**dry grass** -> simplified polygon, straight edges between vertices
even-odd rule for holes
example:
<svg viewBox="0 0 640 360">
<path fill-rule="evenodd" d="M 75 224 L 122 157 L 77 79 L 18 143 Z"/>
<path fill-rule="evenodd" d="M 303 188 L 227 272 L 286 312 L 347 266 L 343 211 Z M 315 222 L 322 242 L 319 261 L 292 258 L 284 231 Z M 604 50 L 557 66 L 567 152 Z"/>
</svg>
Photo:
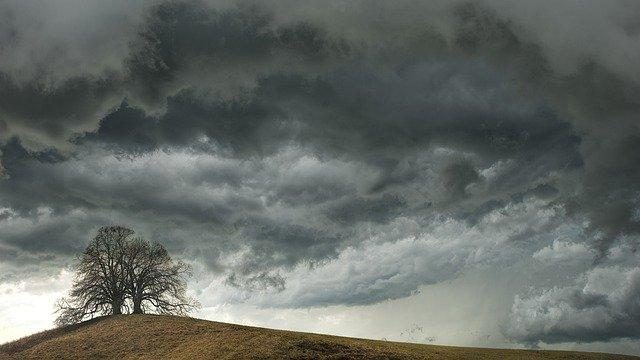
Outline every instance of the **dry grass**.
<svg viewBox="0 0 640 360">
<path fill-rule="evenodd" d="M 503 350 L 436 346 L 357 339 L 250 327 L 181 317 L 145 315 L 121 315 L 96 319 L 77 325 L 43 332 L 0 346 L 0 359 L 203 359 L 637 359 L 636 357 L 591 353 L 545 351 Z"/>
</svg>

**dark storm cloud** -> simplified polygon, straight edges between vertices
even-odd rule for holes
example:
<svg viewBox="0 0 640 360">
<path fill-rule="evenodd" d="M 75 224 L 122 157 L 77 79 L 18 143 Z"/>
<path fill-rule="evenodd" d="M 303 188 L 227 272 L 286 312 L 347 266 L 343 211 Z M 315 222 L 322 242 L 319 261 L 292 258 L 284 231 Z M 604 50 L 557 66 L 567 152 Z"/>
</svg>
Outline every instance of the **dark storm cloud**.
<svg viewBox="0 0 640 360">
<path fill-rule="evenodd" d="M 455 200 L 466 197 L 467 195 L 466 187 L 481 180 L 480 176 L 476 169 L 472 165 L 467 162 L 459 162 L 457 163 L 452 163 L 445 168 L 442 175 L 444 187 L 450 197 Z"/>
<path fill-rule="evenodd" d="M 523 161 L 538 161 L 543 154 L 556 153 L 548 163 L 550 167 L 565 167 L 572 164 L 577 156 L 578 139 L 567 124 L 538 104 L 518 97 L 506 78 L 491 67 L 450 58 L 451 63 L 426 61 L 401 67 L 389 75 L 380 75 L 373 67 L 358 63 L 339 68 L 321 77 L 314 76 L 277 74 L 261 78 L 253 91 L 227 101 L 195 90 L 182 90 L 167 100 L 167 110 L 158 120 L 155 130 L 145 130 L 144 137 L 154 132 L 158 142 L 184 146 L 192 143 L 202 136 L 210 138 L 219 146 L 235 153 L 268 154 L 293 141 L 332 155 L 345 154 L 376 164 L 391 172 L 400 160 L 392 157 L 383 163 L 381 156 L 396 156 L 401 158 L 409 153 L 433 145 L 450 146 L 486 155 L 489 161 L 502 158 L 521 157 Z M 132 128 L 122 127 L 122 139 L 112 136 L 112 141 L 128 141 Z M 543 163 L 535 170 L 550 171 Z M 130 127 L 142 123 L 132 117 Z M 100 128 L 96 136 L 87 134 L 87 138 L 100 137 Z M 497 89 L 498 93 L 487 93 L 488 89 Z M 106 118 L 102 126 L 107 126 L 111 123 Z M 502 103 L 509 98 L 514 104 Z"/>
<path fill-rule="evenodd" d="M 471 224 L 475 224 L 485 216 L 495 210 L 503 208 L 506 204 L 505 201 L 501 200 L 492 199 L 487 201 L 472 209 L 471 211 L 467 210 L 457 215 L 457 219 L 458 218 L 464 219 Z"/>
<path fill-rule="evenodd" d="M 595 64 L 589 64 L 568 83 L 570 101 L 582 100 L 586 103 L 582 114 L 586 120 L 580 124 L 583 131 L 589 131 L 585 138 L 584 152 L 589 154 L 584 165 L 585 172 L 583 185 L 585 194 L 580 203 L 591 220 L 591 229 L 599 235 L 598 248 L 605 252 L 621 234 L 640 234 L 640 224 L 633 214 L 639 206 L 638 199 L 640 192 L 640 168 L 638 164 L 640 160 L 640 133 L 636 117 L 640 112 L 640 100 L 636 94 L 640 89 L 640 85 L 623 81 Z"/>
<path fill-rule="evenodd" d="M 348 198 L 341 201 L 326 210 L 327 217 L 339 223 L 351 225 L 358 222 L 364 221 L 380 223 L 386 222 L 399 216 L 406 205 L 406 201 L 400 196 L 387 193 L 381 197 L 368 199 L 360 198 L 352 199 Z"/>
<path fill-rule="evenodd" d="M 74 211 L 56 214 L 46 209 L 40 209 L 29 214 L 23 215 L 10 211 L 5 212 L 0 218 L 0 227 L 2 227 L 2 237 L 0 244 L 3 256 L 2 262 L 5 266 L 3 270 L 5 275 L 18 277 L 22 276 L 27 277 L 47 274 L 50 270 L 65 267 L 72 262 L 75 255 L 82 250 L 89 238 L 88 234 L 92 233 L 102 223 L 109 223 L 109 217 L 101 214 L 93 214 L 81 211 Z"/>
<path fill-rule="evenodd" d="M 168 99 L 167 111 L 159 121 L 159 131 L 166 142 L 183 146 L 191 143 L 199 137 L 203 135 L 213 139 L 218 147 L 237 153 L 251 155 L 268 151 L 269 141 L 274 140 L 269 132 L 269 127 L 273 122 L 273 117 L 278 111 L 267 103 L 254 98 L 239 98 L 228 101 L 217 99 L 213 100 L 189 90 L 184 90 Z"/>
<path fill-rule="evenodd" d="M 516 203 L 521 203 L 527 199 L 532 198 L 547 200 L 552 200 L 559 194 L 559 190 L 550 184 L 540 184 L 525 191 L 513 193 L 507 199 L 491 199 L 481 203 L 477 206 L 469 205 L 464 209 L 459 212 L 454 214 L 455 218 L 463 219 L 472 225 L 476 224 L 486 216 L 496 210 L 503 209 L 509 202 Z M 524 234 L 519 234 L 511 239 L 513 240 L 520 238 L 527 239 L 536 233 L 534 232 L 527 232 Z"/>
<path fill-rule="evenodd" d="M 322 177 L 315 177 L 309 180 L 315 181 L 313 183 L 292 181 L 288 183 L 284 183 L 280 185 L 273 197 L 272 201 L 281 201 L 292 206 L 303 206 L 306 204 L 315 204 L 337 199 L 349 193 L 353 189 L 349 189 L 347 185 Z"/>
<path fill-rule="evenodd" d="M 380 193 L 390 186 L 400 187 L 420 180 L 403 158 L 436 145 L 479 154 L 479 164 L 465 162 L 444 168 L 441 179 L 453 202 L 467 197 L 465 187 L 481 180 L 476 168 L 500 159 L 517 159 L 516 170 L 534 179 L 566 166 L 576 155 L 578 142 L 567 123 L 545 108 L 543 97 L 524 98 L 509 76 L 518 76 L 517 70 L 505 72 L 486 61 L 450 53 L 431 58 L 427 52 L 411 58 L 387 59 L 382 63 L 362 52 L 357 58 L 341 58 L 347 46 L 340 40 L 330 40 L 324 31 L 303 21 L 276 26 L 261 8 L 245 7 L 219 11 L 196 2 L 165 3 L 151 9 L 126 61 L 125 83 L 143 92 L 148 100 L 169 92 L 164 110 L 155 115 L 125 102 L 101 119 L 96 130 L 76 137 L 74 142 L 90 149 L 91 143 L 104 144 L 121 154 L 141 155 L 169 147 L 185 147 L 228 153 L 235 157 L 271 155 L 292 143 L 327 157 L 343 157 L 369 165 L 379 170 L 379 180 L 367 190 Z M 221 202 L 201 203 L 197 197 L 171 192 L 161 178 L 151 180 L 142 172 L 125 183 L 106 174 L 102 179 L 83 175 L 71 178 L 61 169 L 22 157 L 20 162 L 3 162 L 11 179 L 3 184 L 6 204 L 24 210 L 45 206 L 67 210 L 74 207 L 116 209 L 185 218 L 197 222 L 230 223 L 241 209 L 260 212 L 260 205 L 237 194 Z M 188 76 L 201 64 L 207 68 L 228 68 L 228 62 L 272 61 L 286 53 L 312 65 L 328 56 L 341 61 L 324 71 L 278 71 L 257 77 L 255 87 L 231 96 L 219 96 Z M 382 193 L 370 200 L 353 193 L 326 208 L 325 217 L 347 226 L 361 221 L 386 222 L 402 214 L 407 205 L 401 196 Z M 316 245 L 323 250 L 309 258 L 321 258 L 335 251 L 337 240 L 327 241 L 332 245 L 325 249 L 322 244 L 326 242 L 301 225 L 258 226 L 247 224 L 252 237 L 272 240 L 250 243 L 272 255 L 275 251 L 316 253 Z M 513 38 L 506 24 L 494 25 L 498 19 L 472 9 L 461 15 L 464 22 L 479 21 L 487 36 L 455 45 L 466 49 L 472 41 L 503 43 L 502 37 Z M 337 199 L 336 194 L 347 195 L 350 188 L 336 182 L 323 194 L 311 183 L 294 190 L 296 194 L 310 194 L 310 200 Z M 292 203 L 281 186 L 274 199 Z M 480 30 L 461 27 L 455 37 Z M 171 87 L 186 83 L 191 86 L 171 94 Z M 520 42 L 501 51 L 520 52 Z M 44 173 L 48 174 L 46 186 L 39 185 Z M 304 257 L 291 255 L 290 265 Z M 540 162 L 542 157 L 553 158 L 548 163 Z M 273 244 L 276 235 L 283 239 Z"/>
<path fill-rule="evenodd" d="M 512 195 L 512 199 L 515 201 L 520 202 L 525 198 L 529 196 L 532 196 L 544 199 L 551 199 L 559 194 L 559 190 L 551 184 L 545 184 L 540 184 L 521 193 L 517 193 Z"/>
<path fill-rule="evenodd" d="M 85 239 L 87 228 L 77 229 L 78 224 L 59 222 L 61 223 L 51 223 L 37 227 L 28 232 L 5 236 L 2 241 L 8 245 L 21 250 L 27 253 L 38 254 L 46 254 L 55 256 L 56 254 L 65 256 L 71 254 L 81 251 L 83 243 L 78 240 Z"/>
<path fill-rule="evenodd" d="M 243 12 L 232 10 L 220 13 L 195 2 L 171 2 L 156 6 L 149 15 L 138 40 L 133 46 L 133 52 L 126 61 L 130 76 L 145 96 L 155 100 L 159 95 L 163 85 L 175 80 L 175 74 L 199 56 L 210 57 L 220 62 L 265 57 L 274 44 L 274 39 L 268 27 L 270 22 L 267 14 L 261 14 L 258 10 Z"/>
<path fill-rule="evenodd" d="M 86 200 L 73 195 L 64 181 L 56 181 L 56 178 L 48 176 L 43 177 L 43 174 L 57 170 L 52 166 L 56 161 L 47 161 L 51 157 L 50 153 L 57 154 L 54 149 L 43 152 L 31 152 L 24 148 L 20 141 L 14 137 L 4 145 L 2 153 L 2 162 L 6 168 L 7 176 L 0 185 L 2 189 L 0 197 L 4 205 L 9 207 L 21 213 L 35 212 L 38 207 L 49 205 L 57 209 L 68 209 L 75 206 L 90 206 Z M 61 161 L 60 154 L 53 158 Z"/>
<path fill-rule="evenodd" d="M 247 238 L 252 248 L 252 253 L 245 263 L 242 270 L 246 273 L 252 273 L 258 270 L 269 269 L 280 266 L 290 267 L 304 261 L 311 263 L 321 261 L 336 256 L 339 245 L 343 240 L 340 235 L 335 235 L 326 231 L 281 221 L 264 218 L 244 219 L 237 225 L 242 227 L 241 234 Z"/>
<path fill-rule="evenodd" d="M 240 283 L 237 278 L 237 274 L 232 274 L 227 277 L 226 283 L 236 288 L 240 288 L 251 291 L 261 291 L 275 289 L 277 291 L 281 291 L 285 289 L 286 279 L 279 275 L 270 275 L 265 272 L 263 272 L 257 275 L 252 276 Z"/>
<path fill-rule="evenodd" d="M 213 181 L 212 177 L 205 175 L 211 170 L 206 167 L 201 169 L 204 173 L 175 174 L 167 177 L 161 163 L 157 163 L 150 169 L 151 173 L 146 173 L 132 162 L 128 168 L 125 161 L 111 173 L 100 173 L 103 166 L 109 167 L 120 160 L 107 157 L 76 158 L 63 161 L 59 154 L 53 150 L 34 153 L 25 149 L 15 137 L 3 148 L 3 162 L 7 166 L 9 177 L 0 184 L 1 196 L 4 205 L 23 213 L 33 212 L 42 207 L 48 207 L 56 211 L 68 211 L 77 207 L 93 210 L 104 209 L 120 209 L 125 212 L 147 212 L 158 215 L 171 216 L 202 222 L 225 223 L 235 212 L 231 210 L 236 207 L 249 211 L 261 208 L 260 202 L 244 195 L 231 192 L 218 196 L 202 197 L 194 192 L 204 177 Z M 184 187 L 176 187 L 173 181 L 178 179 L 183 182 Z M 219 173 L 218 179 L 225 182 L 225 176 Z"/>
<path fill-rule="evenodd" d="M 0 72 L 0 113 L 12 132 L 27 135 L 31 132 L 41 137 L 38 141 L 63 140 L 77 131 L 95 126 L 95 119 L 116 101 L 128 95 L 155 103 L 183 86 L 190 86 L 192 82 L 199 83 L 189 73 L 195 70 L 219 74 L 223 68 L 230 72 L 236 66 L 238 74 L 244 71 L 246 66 L 254 67 L 284 59 L 297 62 L 318 62 L 329 55 L 347 52 L 346 43 L 328 38 L 327 34 L 315 25 L 302 21 L 284 24 L 274 24 L 272 16 L 259 6 L 245 6 L 219 11 L 197 1 L 185 2 L 167 2 L 151 7 L 136 36 L 129 46 L 129 54 L 121 60 L 122 71 L 105 64 L 98 74 L 94 69 L 89 72 L 57 80 L 49 72 L 57 69 L 44 66 L 37 68 L 38 75 L 25 81 L 21 79 L 21 73 L 13 69 L 13 73 Z M 22 29 L 10 27 L 3 32 L 2 44 L 8 44 L 20 37 Z M 126 43 L 128 35 L 119 40 Z M 18 40 L 17 46 L 27 46 Z M 30 128 L 28 133 L 23 127 Z"/>
<path fill-rule="evenodd" d="M 510 20 L 498 17 L 496 13 L 490 9 L 472 2 L 467 2 L 456 6 L 453 15 L 457 24 L 454 34 L 454 43 L 463 51 L 467 53 L 490 58 L 518 70 L 526 81 L 533 83 L 546 81 L 551 73 L 549 66 L 540 49 L 539 45 L 521 38 L 517 34 L 517 28 Z"/>
<path fill-rule="evenodd" d="M 137 41 L 133 43 L 131 55 L 125 60 L 129 76 L 134 87 L 142 94 L 145 99 L 156 100 L 163 95 L 162 90 L 166 85 L 179 81 L 178 74 L 190 67 L 204 66 L 207 68 L 224 67 L 231 63 L 235 66 L 254 66 L 259 63 L 267 63 L 281 56 L 301 57 L 305 60 L 313 62 L 321 61 L 326 56 L 347 51 L 347 44 L 329 39 L 323 30 L 307 22 L 299 22 L 277 26 L 273 22 L 272 15 L 258 6 L 242 6 L 238 8 L 219 11 L 196 1 L 194 2 L 168 2 L 154 7 L 150 13 Z"/>
<path fill-rule="evenodd" d="M 134 155 L 155 150 L 157 142 L 155 136 L 156 120 L 152 117 L 146 115 L 144 111 L 132 107 L 125 101 L 119 107 L 108 114 L 100 121 L 97 132 L 84 134 L 73 139 L 74 143 L 96 142 L 105 143 L 116 147 L 117 152 Z"/>
<path fill-rule="evenodd" d="M 97 111 L 108 97 L 114 96 L 118 88 L 118 79 L 113 75 L 102 78 L 82 77 L 77 77 L 66 79 L 61 83 L 51 85 L 36 79 L 26 83 L 18 83 L 7 74 L 0 72 L 0 112 L 5 122 L 9 122 L 10 126 L 13 122 L 32 129 L 36 132 L 41 132 L 52 138 L 62 138 L 70 135 L 69 130 L 86 123 L 88 118 L 95 116 Z"/>
<path fill-rule="evenodd" d="M 3 54 L 0 65 L 0 141 L 6 141 L 8 137 L 16 135 L 29 140 L 29 148 L 66 147 L 65 141 L 74 133 L 94 128 L 97 120 L 104 111 L 121 100 L 123 77 L 117 64 L 128 41 L 129 32 L 133 26 L 132 18 L 140 11 L 140 6 L 132 4 L 125 9 L 120 0 L 108 4 L 95 2 L 78 6 L 72 2 L 54 4 L 37 0 L 30 2 L 6 1 L 0 4 L 0 9 L 3 19 L 0 29 L 0 48 Z"/>
</svg>

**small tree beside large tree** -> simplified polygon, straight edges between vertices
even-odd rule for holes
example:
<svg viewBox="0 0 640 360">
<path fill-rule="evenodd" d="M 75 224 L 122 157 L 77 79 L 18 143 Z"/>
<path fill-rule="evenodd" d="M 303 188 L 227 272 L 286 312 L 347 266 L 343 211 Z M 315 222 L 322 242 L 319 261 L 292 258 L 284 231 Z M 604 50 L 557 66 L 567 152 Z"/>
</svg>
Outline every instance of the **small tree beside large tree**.
<svg viewBox="0 0 640 360">
<path fill-rule="evenodd" d="M 186 296 L 186 277 L 190 275 L 190 267 L 182 261 L 173 261 L 163 246 L 157 243 L 152 243 L 140 237 L 134 237 L 134 231 L 125 227 L 117 226 L 101 227 L 95 236 L 81 255 L 76 266 L 75 280 L 67 297 L 60 299 L 57 304 L 57 325 L 61 326 L 75 323 L 101 315 L 152 312 L 163 314 L 185 315 L 198 305 L 196 301 Z"/>
</svg>

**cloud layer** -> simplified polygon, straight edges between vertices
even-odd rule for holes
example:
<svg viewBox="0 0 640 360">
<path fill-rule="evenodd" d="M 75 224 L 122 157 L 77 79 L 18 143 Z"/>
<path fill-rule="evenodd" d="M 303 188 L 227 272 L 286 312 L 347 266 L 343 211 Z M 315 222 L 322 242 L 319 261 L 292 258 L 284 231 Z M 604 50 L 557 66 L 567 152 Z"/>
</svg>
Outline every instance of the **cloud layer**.
<svg viewBox="0 0 640 360">
<path fill-rule="evenodd" d="M 516 340 L 535 343 L 541 340 L 550 343 L 580 340 L 585 342 L 594 341 L 604 341 L 619 338 L 637 338 L 640 306 L 638 299 L 640 288 L 640 268 L 598 267 L 584 274 L 578 283 L 572 286 L 549 289 L 538 295 L 527 298 L 516 297 L 512 310 L 512 318 L 508 332 Z"/>
</svg>

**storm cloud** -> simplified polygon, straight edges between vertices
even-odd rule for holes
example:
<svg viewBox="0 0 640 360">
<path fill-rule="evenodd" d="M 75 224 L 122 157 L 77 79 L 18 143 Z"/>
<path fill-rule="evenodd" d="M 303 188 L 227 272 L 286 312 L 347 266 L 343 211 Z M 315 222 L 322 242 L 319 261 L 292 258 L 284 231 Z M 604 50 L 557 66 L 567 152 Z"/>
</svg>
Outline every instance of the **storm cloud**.
<svg viewBox="0 0 640 360">
<path fill-rule="evenodd" d="M 578 283 L 572 286 L 544 290 L 541 294 L 526 298 L 517 297 L 513 305 L 511 321 L 508 333 L 516 340 L 536 343 L 541 340 L 549 343 L 573 341 L 577 339 L 584 342 L 595 341 L 606 341 L 618 338 L 638 338 L 638 306 L 639 268 L 599 267 L 587 272 Z"/>
</svg>

